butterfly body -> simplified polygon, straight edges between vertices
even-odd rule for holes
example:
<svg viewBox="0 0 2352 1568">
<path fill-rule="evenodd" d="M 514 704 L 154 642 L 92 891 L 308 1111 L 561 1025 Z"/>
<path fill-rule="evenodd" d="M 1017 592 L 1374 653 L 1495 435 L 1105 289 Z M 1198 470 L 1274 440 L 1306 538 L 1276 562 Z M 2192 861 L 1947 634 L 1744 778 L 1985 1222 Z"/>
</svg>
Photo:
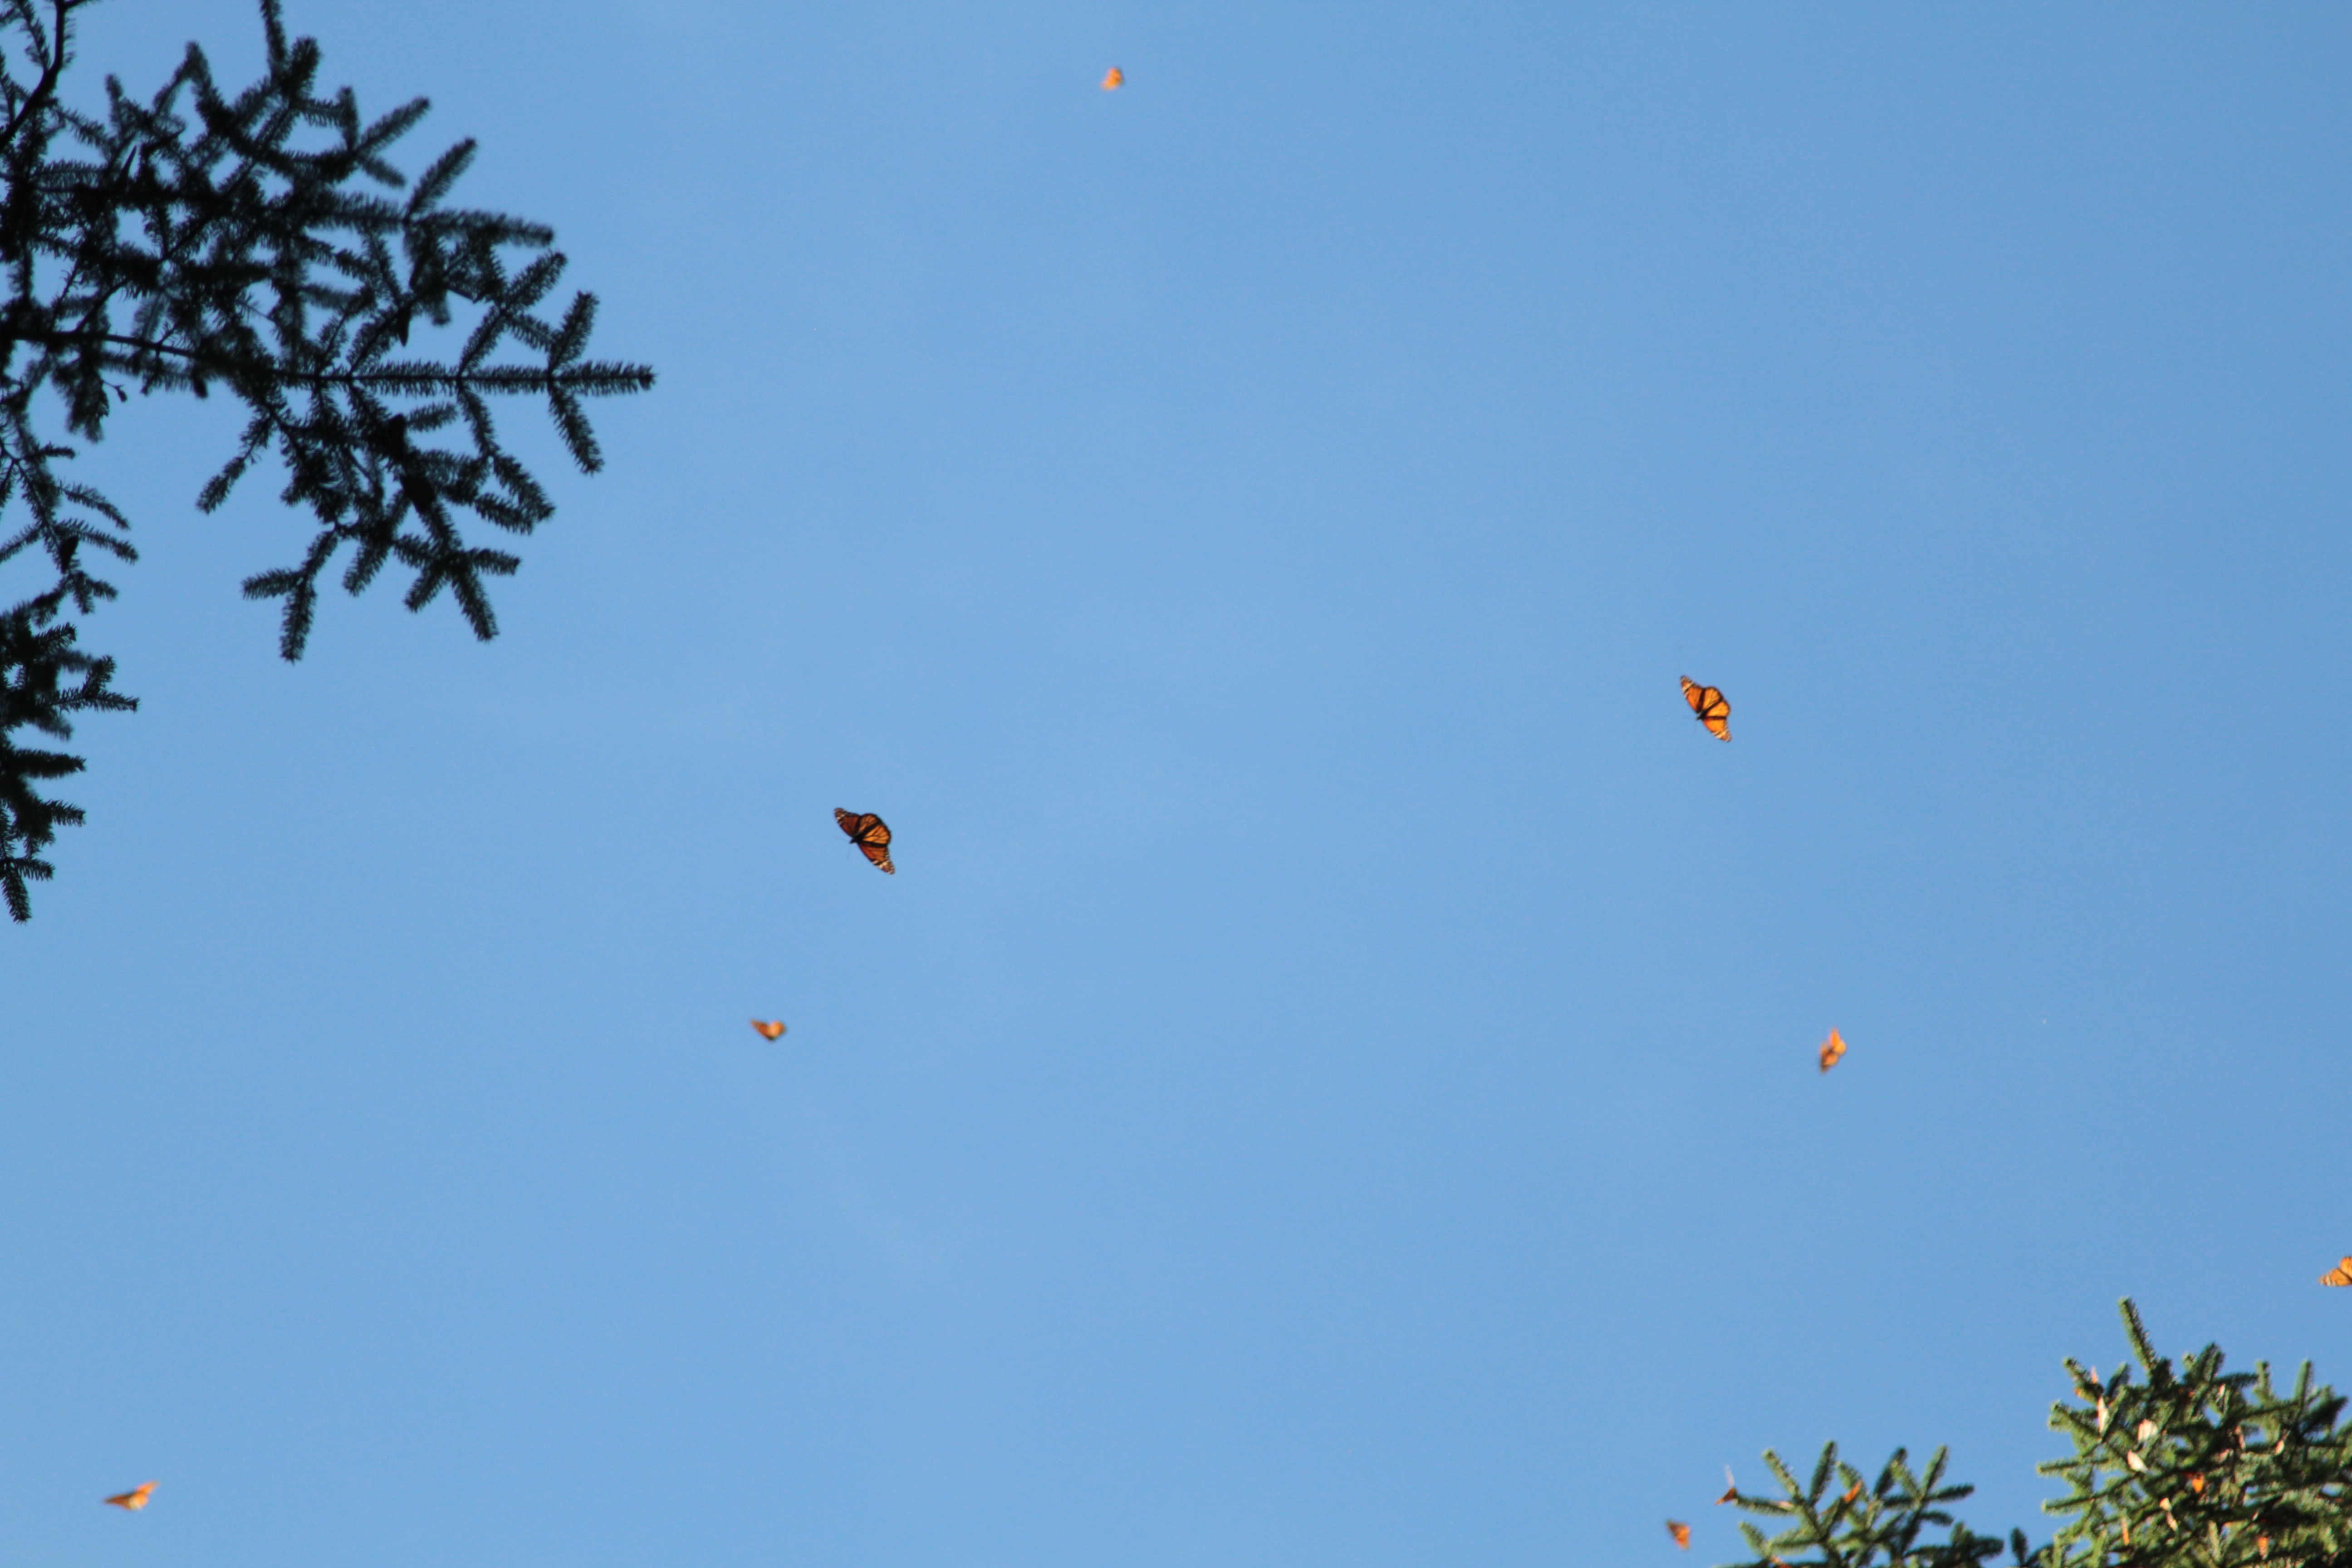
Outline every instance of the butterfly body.
<svg viewBox="0 0 2352 1568">
<path fill-rule="evenodd" d="M 134 1511 L 144 1509 L 157 1483 L 149 1480 L 125 1493 L 110 1496 L 103 1500 L 106 1504 Z"/>
<path fill-rule="evenodd" d="M 835 813 L 837 824 L 871 863 L 887 874 L 896 874 L 889 851 L 892 837 L 890 830 L 878 816 L 871 813 L 855 814 L 837 807 Z"/>
<path fill-rule="evenodd" d="M 1681 688 L 1686 702 L 1697 721 L 1719 741 L 1730 741 L 1727 723 L 1730 706 L 1719 689 L 1709 686 L 1702 686 L 1686 677 L 1681 678 Z"/>
</svg>

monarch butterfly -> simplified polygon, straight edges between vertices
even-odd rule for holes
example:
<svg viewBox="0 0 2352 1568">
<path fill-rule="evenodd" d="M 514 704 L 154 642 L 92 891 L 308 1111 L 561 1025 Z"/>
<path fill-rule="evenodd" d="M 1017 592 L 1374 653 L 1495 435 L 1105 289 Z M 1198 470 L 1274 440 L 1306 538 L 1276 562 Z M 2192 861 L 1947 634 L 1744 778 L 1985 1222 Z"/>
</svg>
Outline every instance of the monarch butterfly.
<svg viewBox="0 0 2352 1568">
<path fill-rule="evenodd" d="M 751 1026 L 762 1037 L 771 1041 L 774 1041 L 786 1033 L 786 1026 L 782 1021 L 764 1022 L 754 1018 L 751 1023 Z"/>
<path fill-rule="evenodd" d="M 2335 1287 L 2352 1286 L 2352 1257 L 2345 1257 L 2337 1267 L 2322 1275 L 2320 1280 L 2321 1284 Z"/>
<path fill-rule="evenodd" d="M 1820 1069 L 1824 1074 L 1836 1065 L 1846 1052 L 1847 1047 L 1838 1031 L 1833 1028 L 1827 1038 L 1819 1047 L 1818 1056 Z"/>
<path fill-rule="evenodd" d="M 888 849 L 892 837 L 890 830 L 878 816 L 870 813 L 857 815 L 837 807 L 835 813 L 837 824 L 871 863 L 886 873 L 896 874 Z"/>
<path fill-rule="evenodd" d="M 1101 87 L 1105 91 L 1117 89 L 1122 86 L 1124 81 L 1124 73 L 1118 67 L 1113 67 L 1108 71 L 1101 83 Z"/>
<path fill-rule="evenodd" d="M 1861 1494 L 1863 1490 L 1863 1483 L 1857 1479 L 1843 1495 L 1843 1500 L 1848 1504 L 1852 1504 Z"/>
<path fill-rule="evenodd" d="M 1725 1471 L 1727 1485 L 1726 1492 L 1716 1500 L 1718 1506 L 1737 1501 L 1738 1496 L 1737 1488 L 1730 1467 L 1725 1466 Z"/>
<path fill-rule="evenodd" d="M 1725 742 L 1731 740 L 1727 724 L 1731 707 L 1717 688 L 1701 686 L 1685 677 L 1681 678 L 1681 688 L 1686 702 L 1696 717 L 1711 734 Z"/>
<path fill-rule="evenodd" d="M 134 1511 L 145 1508 L 157 1483 L 152 1480 L 142 1484 L 128 1492 L 109 1497 L 103 1500 L 106 1504 Z"/>
<path fill-rule="evenodd" d="M 1691 1533 L 1690 1526 L 1684 1522 L 1670 1519 L 1666 1522 L 1667 1531 L 1679 1548 L 1688 1550 Z"/>
</svg>

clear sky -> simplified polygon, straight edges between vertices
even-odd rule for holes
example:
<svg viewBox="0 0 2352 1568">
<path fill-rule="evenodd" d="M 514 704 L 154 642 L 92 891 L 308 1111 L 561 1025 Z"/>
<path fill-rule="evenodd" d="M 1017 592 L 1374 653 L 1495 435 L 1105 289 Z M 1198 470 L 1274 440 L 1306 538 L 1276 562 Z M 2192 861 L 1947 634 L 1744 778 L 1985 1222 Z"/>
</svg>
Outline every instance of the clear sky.
<svg viewBox="0 0 2352 1568">
<path fill-rule="evenodd" d="M 657 366 L 657 391 L 598 408 L 609 471 L 569 475 L 538 415 L 514 409 L 559 502 L 478 647 L 450 606 L 331 599 L 300 667 L 236 585 L 308 538 L 263 479 L 216 518 L 193 511 L 234 411 L 135 403 L 82 467 L 133 514 L 143 559 L 89 631 L 143 709 L 81 727 L 91 765 L 32 925 L 0 936 L 0 1564 L 115 1568 L 1675 1563 L 1664 1517 L 1695 1521 L 1694 1563 L 1738 1554 L 1720 1465 L 1951 1443 L 1979 1527 L 2034 1533 L 2063 1354 L 2114 1365 L 2125 1293 L 2173 1352 L 2211 1341 L 2352 1383 L 2352 1298 L 2313 1282 L 2351 1243 L 2345 715 L 2352 409 L 2352 12 L 2338 5 L 696 4 L 662 0 L 289 0 L 370 112 L 430 95 L 405 164 L 478 135 L 464 198 L 546 219 L 603 305 L 598 351 Z M 113 0 L 91 15 L 78 90 L 158 84 L 192 35 L 239 81 L 258 67 L 258 22 L 233 0 Z M 876 875 L 832 825 L 837 805 L 889 818 L 900 873 Z M 1702 734 L 1675 689 L 1685 672 L 1728 693 L 1734 743 Z M 142 1515 L 96 1500 L 154 1478 Z"/>
</svg>

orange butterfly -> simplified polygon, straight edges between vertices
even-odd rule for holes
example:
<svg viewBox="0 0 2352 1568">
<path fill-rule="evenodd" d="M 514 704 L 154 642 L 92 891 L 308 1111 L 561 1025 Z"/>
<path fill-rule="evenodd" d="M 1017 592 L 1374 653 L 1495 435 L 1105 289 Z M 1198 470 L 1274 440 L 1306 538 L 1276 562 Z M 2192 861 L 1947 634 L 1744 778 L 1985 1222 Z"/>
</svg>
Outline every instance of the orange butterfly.
<svg viewBox="0 0 2352 1568">
<path fill-rule="evenodd" d="M 750 1026 L 762 1037 L 771 1041 L 774 1041 L 786 1033 L 786 1025 L 782 1021 L 767 1022 L 752 1019 Z"/>
<path fill-rule="evenodd" d="M 1820 1069 L 1824 1074 L 1836 1065 L 1846 1052 L 1847 1047 L 1838 1031 L 1833 1028 L 1827 1038 L 1819 1048 L 1818 1055 Z"/>
<path fill-rule="evenodd" d="M 2352 1286 L 2352 1257 L 2345 1257 L 2336 1268 L 2330 1270 L 2320 1277 L 2320 1282 L 2325 1285 L 2336 1287 Z"/>
<path fill-rule="evenodd" d="M 1727 1484 L 1726 1492 L 1716 1500 L 1718 1506 L 1733 1502 L 1738 1500 L 1737 1488 L 1730 1467 L 1725 1466 Z"/>
<path fill-rule="evenodd" d="M 1846 1503 L 1851 1504 L 1860 1496 L 1863 1490 L 1863 1483 L 1857 1479 L 1843 1495 L 1843 1500 Z"/>
<path fill-rule="evenodd" d="M 859 815 L 837 807 L 835 814 L 837 823 L 870 862 L 886 873 L 896 874 L 888 849 L 892 837 L 890 830 L 878 816 L 869 813 Z"/>
<path fill-rule="evenodd" d="M 148 1481 L 125 1493 L 109 1497 L 103 1500 L 106 1504 L 121 1508 L 127 1510 L 136 1511 L 146 1507 L 157 1482 Z"/>
<path fill-rule="evenodd" d="M 1688 1550 L 1691 1533 L 1690 1526 L 1684 1522 L 1669 1519 L 1666 1522 L 1666 1529 L 1677 1546 L 1682 1549 Z"/>
<path fill-rule="evenodd" d="M 1717 739 L 1727 742 L 1730 740 L 1727 724 L 1730 705 L 1717 688 L 1701 686 L 1684 676 L 1681 679 L 1682 691 L 1696 718 Z"/>
<path fill-rule="evenodd" d="M 1124 80 L 1123 71 L 1118 67 L 1113 67 L 1107 73 L 1100 85 L 1104 90 L 1113 90 L 1122 87 Z"/>
</svg>

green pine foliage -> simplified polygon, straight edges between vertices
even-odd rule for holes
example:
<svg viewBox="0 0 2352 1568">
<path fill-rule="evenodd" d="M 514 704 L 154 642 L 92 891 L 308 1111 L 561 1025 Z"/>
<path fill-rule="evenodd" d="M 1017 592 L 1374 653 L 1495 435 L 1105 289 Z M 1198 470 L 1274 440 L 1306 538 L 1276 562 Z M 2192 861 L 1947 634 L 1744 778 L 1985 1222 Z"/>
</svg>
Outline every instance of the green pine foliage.
<svg viewBox="0 0 2352 1568">
<path fill-rule="evenodd" d="M 322 578 L 357 595 L 389 567 L 407 576 L 404 603 L 418 611 L 446 590 L 478 638 L 497 633 L 485 580 L 512 574 L 520 563 L 510 551 L 480 543 L 479 525 L 520 537 L 553 512 L 536 478 L 499 443 L 489 400 L 516 395 L 541 398 L 573 463 L 589 473 L 603 461 L 582 400 L 650 388 L 649 368 L 586 358 L 596 299 L 579 292 L 558 312 L 550 308 L 566 263 L 546 226 L 446 201 L 474 153 L 471 141 L 452 146 L 412 182 L 388 157 L 427 110 L 422 98 L 368 121 L 350 89 L 320 89 L 319 46 L 286 36 L 278 0 L 260 0 L 268 63 L 261 81 L 225 94 L 195 44 L 161 91 L 138 100 L 110 77 L 102 114 L 69 109 L 60 98 L 77 13 L 95 0 L 0 0 L 0 563 L 30 563 L 50 581 L 0 615 L 0 893 L 16 921 L 30 917 L 26 883 L 53 874 L 39 852 L 82 813 L 43 791 L 84 764 L 69 753 L 16 743 L 23 730 L 69 740 L 71 712 L 135 707 L 111 688 L 114 661 L 79 651 L 80 623 L 117 590 L 97 572 L 136 560 L 126 518 L 96 489 L 63 475 L 81 443 L 100 441 L 110 411 L 134 392 L 234 396 L 250 414 L 234 452 L 196 500 L 215 510 L 257 460 L 273 458 L 285 475 L 279 498 L 315 525 L 299 560 L 245 581 L 247 597 L 279 602 L 281 656 L 299 659 L 312 631 Z M 417 328 L 455 351 L 436 356 L 410 349 Z"/>
<path fill-rule="evenodd" d="M 1842 1462 L 1832 1443 L 1802 1482 L 1774 1452 L 1764 1455 L 1782 1495 L 1732 1497 L 1741 1510 L 1776 1521 L 1778 1533 L 1741 1523 L 1753 1559 L 1738 1568 L 1965 1568 L 2000 1558 L 2035 1568 L 2352 1568 L 2352 1427 L 2342 1423 L 2346 1399 L 2314 1383 L 2306 1362 L 2288 1392 L 2275 1389 L 2267 1363 L 2250 1373 L 2224 1373 L 2222 1352 L 2211 1344 L 2176 1365 L 2155 1352 L 2133 1302 L 2121 1306 L 2134 1360 L 2102 1382 L 2095 1368 L 2067 1361 L 2077 1399 L 2054 1405 L 2049 1425 L 2073 1440 L 2074 1455 L 2038 1467 L 2069 1489 L 2043 1507 L 2066 1521 L 2049 1542 L 2031 1550 L 2022 1531 L 2002 1540 L 1975 1533 L 1948 1510 L 1973 1489 L 1947 1482 L 1943 1449 L 1916 1472 L 1899 1448 L 1874 1480 Z"/>
</svg>

